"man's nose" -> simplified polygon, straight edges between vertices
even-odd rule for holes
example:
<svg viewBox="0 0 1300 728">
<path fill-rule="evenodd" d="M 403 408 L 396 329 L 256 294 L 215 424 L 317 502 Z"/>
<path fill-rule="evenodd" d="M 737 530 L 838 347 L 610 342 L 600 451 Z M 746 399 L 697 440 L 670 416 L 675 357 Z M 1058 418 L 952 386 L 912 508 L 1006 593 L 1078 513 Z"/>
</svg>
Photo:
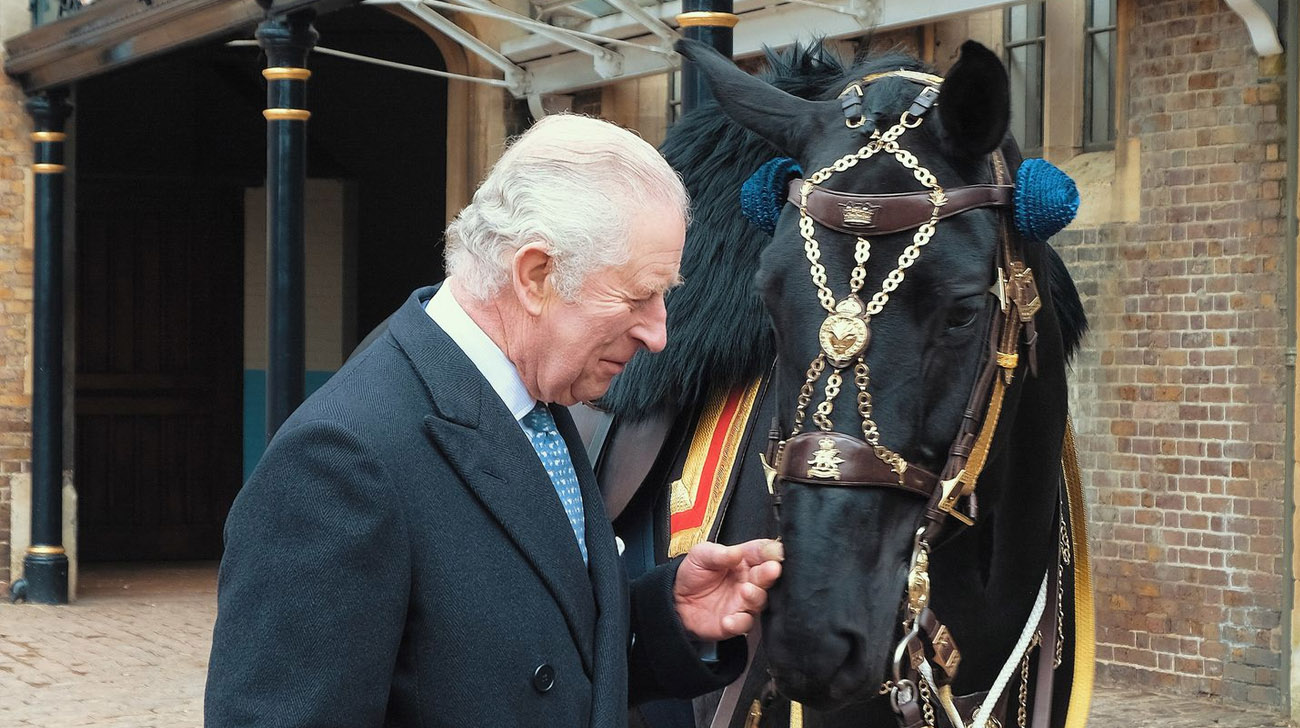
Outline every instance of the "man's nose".
<svg viewBox="0 0 1300 728">
<path fill-rule="evenodd" d="M 663 350 L 666 345 L 666 309 L 663 296 L 659 294 L 647 309 L 644 318 L 634 331 L 636 337 L 646 349 L 652 353 L 657 353 Z"/>
</svg>

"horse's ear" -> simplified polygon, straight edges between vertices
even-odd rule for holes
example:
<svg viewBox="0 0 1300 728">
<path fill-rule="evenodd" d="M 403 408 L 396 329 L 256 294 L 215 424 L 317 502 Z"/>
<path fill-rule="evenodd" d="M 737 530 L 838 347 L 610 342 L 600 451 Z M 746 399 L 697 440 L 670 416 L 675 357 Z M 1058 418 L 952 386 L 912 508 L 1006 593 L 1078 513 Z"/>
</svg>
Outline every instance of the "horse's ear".
<svg viewBox="0 0 1300 728">
<path fill-rule="evenodd" d="M 693 40 L 683 39 L 676 42 L 676 50 L 695 64 L 708 80 L 711 90 L 725 114 L 738 124 L 755 133 L 789 156 L 799 158 L 803 146 L 812 135 L 810 131 L 824 104 L 799 98 L 783 91 L 741 70 L 731 61 L 706 44 Z"/>
<path fill-rule="evenodd" d="M 942 86 L 938 110 L 946 138 L 954 153 L 975 157 L 986 155 L 1000 146 L 1007 132 L 1010 114 L 1010 93 L 1007 73 L 1001 61 L 992 51 L 975 41 L 966 41 L 962 46 L 958 60 L 947 74 Z"/>
</svg>

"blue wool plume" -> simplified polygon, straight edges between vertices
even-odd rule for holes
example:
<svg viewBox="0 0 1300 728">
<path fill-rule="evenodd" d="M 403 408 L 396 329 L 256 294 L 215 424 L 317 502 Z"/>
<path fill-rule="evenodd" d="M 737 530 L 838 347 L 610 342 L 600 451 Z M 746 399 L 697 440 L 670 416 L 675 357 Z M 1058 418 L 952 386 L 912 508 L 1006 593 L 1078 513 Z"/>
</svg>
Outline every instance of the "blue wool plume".
<svg viewBox="0 0 1300 728">
<path fill-rule="evenodd" d="M 773 234 L 787 195 L 787 185 L 790 178 L 802 175 L 802 169 L 796 161 L 787 157 L 777 157 L 766 162 L 743 183 L 741 190 L 741 211 L 756 226 L 769 234 Z"/>
<path fill-rule="evenodd" d="M 1023 160 L 1017 173 L 1014 197 L 1014 212 L 1017 229 L 1024 238 L 1037 242 L 1044 242 L 1069 224 L 1076 215 L 1080 199 L 1075 183 L 1069 176 L 1046 160 L 1037 158 Z"/>
</svg>

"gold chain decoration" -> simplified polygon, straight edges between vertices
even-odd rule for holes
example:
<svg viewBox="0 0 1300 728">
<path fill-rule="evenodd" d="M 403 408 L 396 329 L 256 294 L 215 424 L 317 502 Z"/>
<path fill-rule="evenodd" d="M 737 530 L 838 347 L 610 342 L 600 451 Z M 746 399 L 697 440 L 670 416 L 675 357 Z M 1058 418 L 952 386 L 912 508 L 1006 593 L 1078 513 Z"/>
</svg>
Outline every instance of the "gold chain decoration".
<svg viewBox="0 0 1300 728">
<path fill-rule="evenodd" d="M 806 380 L 800 391 L 797 402 L 795 420 L 791 436 L 797 435 L 801 431 L 806 412 L 807 405 L 810 403 L 815 383 L 819 378 L 826 365 L 825 354 L 819 354 L 817 358 L 813 360 L 806 375 Z"/>
<path fill-rule="evenodd" d="M 902 457 L 882 445 L 879 440 L 879 430 L 872 417 L 873 401 L 869 390 L 870 370 L 864 358 L 859 358 L 855 365 L 855 383 L 858 390 L 857 401 L 864 439 L 872 448 L 877 457 L 891 466 L 900 477 L 906 471 L 907 463 Z"/>
<path fill-rule="evenodd" d="M 1029 646 L 1026 650 L 1022 659 L 1021 668 L 1021 677 L 1019 689 L 1019 702 L 1017 720 L 1019 728 L 1026 728 L 1027 720 L 1027 703 L 1030 657 L 1033 651 L 1041 642 L 1041 632 L 1035 632 Z"/>
<path fill-rule="evenodd" d="M 1064 619 L 1063 610 L 1063 592 L 1064 576 L 1066 569 L 1071 563 L 1069 539 L 1065 523 L 1065 519 L 1063 515 L 1060 520 L 1059 567 L 1056 587 L 1057 605 L 1057 637 L 1054 656 L 1053 669 L 1059 668 L 1063 659 L 1063 645 L 1065 638 L 1063 623 Z"/>
<path fill-rule="evenodd" d="M 897 140 L 909 129 L 918 127 L 922 119 L 904 113 L 899 122 L 884 132 L 875 131 L 867 144 L 807 177 L 800 188 L 800 232 L 819 303 L 828 314 L 820 329 L 819 338 L 823 350 L 811 364 L 798 398 L 792 437 L 800 432 L 816 385 L 829 362 L 833 369 L 826 381 L 823 400 L 816 406 L 812 420 L 821 431 L 831 432 L 834 403 L 842 385 L 842 371 L 852 365 L 864 439 L 879 459 L 891 466 L 901 480 L 907 467 L 906 459 L 881 444 L 878 425 L 872 420 L 872 399 L 869 391 L 870 371 L 865 360 L 865 351 L 870 341 L 870 322 L 884 307 L 935 232 L 941 208 L 948 199 L 933 173 L 921 165 L 914 155 L 900 147 Z M 837 302 L 828 284 L 813 221 L 807 210 L 808 197 L 812 190 L 835 174 L 844 172 L 882 152 L 889 154 L 929 190 L 933 209 L 929 220 L 919 226 L 910 245 L 899 255 L 896 268 L 886 276 L 880 288 L 865 306 L 858 296 L 864 286 L 871 247 L 868 238 L 857 237 L 854 252 L 855 266 L 850 277 L 849 295 Z"/>
<path fill-rule="evenodd" d="M 917 681 L 921 706 L 924 716 L 925 726 L 928 728 L 936 728 L 934 709 L 931 700 L 931 688 L 928 680 L 923 677 L 919 677 Z"/>
</svg>

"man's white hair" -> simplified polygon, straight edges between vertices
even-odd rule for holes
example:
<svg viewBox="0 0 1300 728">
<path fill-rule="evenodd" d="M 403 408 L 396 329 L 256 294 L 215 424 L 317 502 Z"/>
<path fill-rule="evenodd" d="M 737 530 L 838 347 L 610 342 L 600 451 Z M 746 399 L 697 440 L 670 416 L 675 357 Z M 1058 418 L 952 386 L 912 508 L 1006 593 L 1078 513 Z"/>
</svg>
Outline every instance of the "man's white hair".
<svg viewBox="0 0 1300 728">
<path fill-rule="evenodd" d="M 458 279 L 464 291 L 481 301 L 493 296 L 508 282 L 513 253 L 525 245 L 541 240 L 554 260 L 554 283 L 559 294 L 572 301 L 591 271 L 628 262 L 630 226 L 637 213 L 658 214 L 665 205 L 677 211 L 689 223 L 689 198 L 681 179 L 654 147 L 635 134 L 608 122 L 580 115 L 562 114 L 543 118 L 511 144 L 476 191 L 472 200 L 446 229 L 446 272 Z"/>
</svg>

